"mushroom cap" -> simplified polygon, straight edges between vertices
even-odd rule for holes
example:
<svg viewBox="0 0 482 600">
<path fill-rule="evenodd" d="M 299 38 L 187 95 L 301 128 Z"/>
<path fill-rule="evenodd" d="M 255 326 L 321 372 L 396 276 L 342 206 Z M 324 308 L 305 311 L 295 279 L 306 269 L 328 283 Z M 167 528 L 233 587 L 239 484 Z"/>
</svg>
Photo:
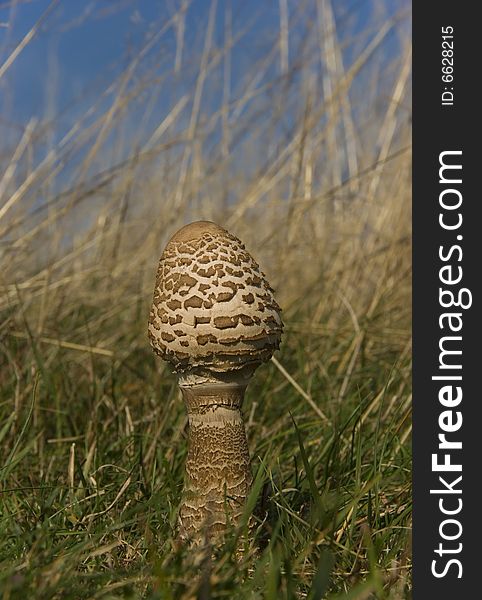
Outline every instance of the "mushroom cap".
<svg viewBox="0 0 482 600">
<path fill-rule="evenodd" d="M 148 328 L 149 339 L 154 351 L 171 364 L 176 372 L 185 373 L 198 367 L 208 371 L 221 372 L 237 371 L 251 365 L 255 367 L 268 360 L 279 346 L 283 325 L 280 316 L 280 308 L 274 298 L 273 291 L 259 267 L 239 239 L 214 223 L 207 221 L 198 221 L 181 228 L 170 240 L 160 258 Z"/>
</svg>

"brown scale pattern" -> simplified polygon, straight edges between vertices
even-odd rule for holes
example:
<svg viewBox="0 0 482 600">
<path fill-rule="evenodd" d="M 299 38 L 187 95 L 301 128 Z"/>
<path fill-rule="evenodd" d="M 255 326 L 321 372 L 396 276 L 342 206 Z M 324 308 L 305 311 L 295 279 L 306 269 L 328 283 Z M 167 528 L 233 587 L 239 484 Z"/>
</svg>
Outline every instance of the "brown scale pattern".
<svg viewBox="0 0 482 600">
<path fill-rule="evenodd" d="M 280 316 L 280 309 L 273 296 L 273 291 L 259 267 L 239 239 L 216 225 L 206 222 L 196 229 L 196 223 L 180 230 L 168 243 L 160 259 L 148 329 L 150 341 L 156 353 L 171 363 L 178 373 L 199 366 L 216 371 L 237 370 L 248 364 L 258 364 L 269 359 L 279 344 L 283 326 Z"/>
<path fill-rule="evenodd" d="M 223 529 L 229 519 L 237 519 L 242 512 L 244 501 L 250 489 L 251 479 L 249 454 L 243 422 L 240 420 L 211 423 L 190 424 L 190 443 L 186 466 L 186 481 L 183 504 L 180 511 L 181 535 L 201 531 L 204 525 L 209 526 L 211 534 L 216 530 L 216 524 L 220 526 L 219 530 Z M 232 411 L 239 418 L 239 410 Z"/>
</svg>

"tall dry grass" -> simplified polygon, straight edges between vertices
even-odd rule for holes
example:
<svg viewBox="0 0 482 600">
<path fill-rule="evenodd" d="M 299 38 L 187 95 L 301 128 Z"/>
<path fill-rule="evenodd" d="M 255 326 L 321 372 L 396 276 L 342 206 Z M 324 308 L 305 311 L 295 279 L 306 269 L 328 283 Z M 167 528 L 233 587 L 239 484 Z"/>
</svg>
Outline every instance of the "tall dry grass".
<svg viewBox="0 0 482 600">
<path fill-rule="evenodd" d="M 380 15 L 351 38 L 337 28 L 350 14 L 336 20 L 330 0 L 309 0 L 294 4 L 279 0 L 279 29 L 260 12 L 240 21 L 235 5 L 210 3 L 198 32 L 186 27 L 189 2 L 180 2 L 169 18 L 153 26 L 120 75 L 89 96 L 76 100 L 75 118 L 32 119 L 0 146 L 0 383 L 0 443 L 3 466 L 0 478 L 5 503 L 2 515 L 6 536 L 7 577 L 22 573 L 22 562 L 32 561 L 39 574 L 57 573 L 53 555 L 41 561 L 33 543 L 18 547 L 11 539 L 13 517 L 23 532 L 35 525 L 41 486 L 60 485 L 54 511 L 76 528 L 105 513 L 108 525 L 113 505 L 121 522 L 126 492 L 134 486 L 132 466 L 138 459 L 138 444 L 129 442 L 115 464 L 127 477 L 105 482 L 105 504 L 99 493 L 104 458 L 99 448 L 111 435 L 142 440 L 141 469 L 146 495 L 165 479 L 159 460 L 182 464 L 183 415 L 177 408 L 174 381 L 165 366 L 154 362 L 147 345 L 146 324 L 157 262 L 165 242 L 179 226 L 196 219 L 214 220 L 240 237 L 264 268 L 283 308 L 286 328 L 282 351 L 265 373 L 265 385 L 271 385 L 273 403 L 281 396 L 290 400 L 281 408 L 253 394 L 248 400 L 250 444 L 258 457 L 266 447 L 284 449 L 286 430 L 296 437 L 287 410 L 297 416 L 308 452 L 351 411 L 363 407 L 351 435 L 356 436 L 368 424 L 371 434 L 393 426 L 393 464 L 407 452 L 410 433 L 410 176 L 410 45 L 403 35 L 408 14 Z M 383 566 L 385 578 L 372 584 L 379 593 L 404 593 L 407 546 Z M 384 515 L 398 498 L 409 493 L 409 472 L 393 486 L 381 487 L 376 505 Z M 46 15 L 0 64 L 0 78 L 7 78 L 17 59 L 52 15 Z M 314 574 L 320 541 L 310 541 L 300 573 L 301 590 L 308 589 Z M 120 540 L 122 570 L 144 556 L 135 533 Z M 343 545 L 354 506 L 348 512 L 330 539 Z M 335 591 L 356 584 L 356 568 L 347 579 L 335 565 Z M 255 39 L 259 47 L 244 63 L 239 60 Z M 352 537 L 346 546 L 349 556 L 362 553 Z M 89 506 L 85 513 L 62 509 L 67 498 L 69 506 Z M 349 452 L 350 435 L 341 434 L 342 452 Z M 25 585 L 37 585 L 32 572 Z M 84 499 L 95 497 L 95 508 Z M 222 36 L 216 19 L 223 19 Z M 173 477 L 182 482 L 181 469 Z"/>
</svg>

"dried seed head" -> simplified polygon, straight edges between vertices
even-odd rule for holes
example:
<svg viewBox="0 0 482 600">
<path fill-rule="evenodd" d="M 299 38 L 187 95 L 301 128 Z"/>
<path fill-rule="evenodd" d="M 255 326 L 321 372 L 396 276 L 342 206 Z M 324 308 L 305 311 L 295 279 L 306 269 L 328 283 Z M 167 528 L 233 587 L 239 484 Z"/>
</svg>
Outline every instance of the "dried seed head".
<svg viewBox="0 0 482 600">
<path fill-rule="evenodd" d="M 211 372 L 226 372 L 235 371 L 267 361 L 279 346 L 283 326 L 280 316 L 280 308 L 274 298 L 272 290 L 256 263 L 239 239 L 214 223 L 199 221 L 183 227 L 169 241 L 160 259 L 149 322 L 149 338 L 154 351 L 171 364 L 176 372 L 184 373 L 197 368 Z"/>
</svg>

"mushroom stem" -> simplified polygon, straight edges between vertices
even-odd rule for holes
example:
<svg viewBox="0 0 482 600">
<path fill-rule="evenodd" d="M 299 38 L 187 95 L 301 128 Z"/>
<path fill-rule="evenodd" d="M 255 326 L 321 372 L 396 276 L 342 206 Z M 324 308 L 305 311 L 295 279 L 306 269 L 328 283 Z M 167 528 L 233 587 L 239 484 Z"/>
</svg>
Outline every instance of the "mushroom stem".
<svg viewBox="0 0 482 600">
<path fill-rule="evenodd" d="M 180 535 L 182 539 L 196 541 L 208 539 L 225 530 L 228 523 L 236 524 L 242 513 L 251 484 L 250 460 L 244 424 L 241 413 L 241 409 L 247 382 L 241 383 L 207 383 L 191 386 L 180 385 L 189 416 L 189 446 L 186 464 L 186 479 L 183 500 L 180 511 Z"/>
</svg>

